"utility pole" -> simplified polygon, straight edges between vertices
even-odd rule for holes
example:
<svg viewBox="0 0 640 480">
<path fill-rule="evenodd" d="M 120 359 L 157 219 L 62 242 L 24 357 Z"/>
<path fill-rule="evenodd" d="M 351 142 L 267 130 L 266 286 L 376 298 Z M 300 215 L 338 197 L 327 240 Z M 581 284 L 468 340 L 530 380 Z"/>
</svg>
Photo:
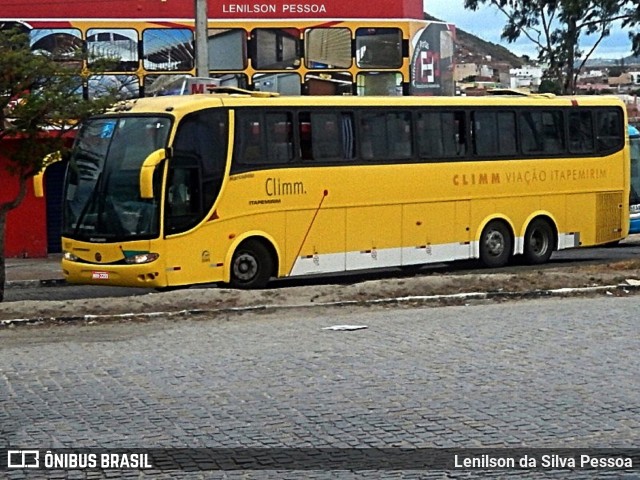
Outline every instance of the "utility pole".
<svg viewBox="0 0 640 480">
<path fill-rule="evenodd" d="M 196 77 L 209 77 L 208 54 L 208 23 L 207 0 L 195 0 L 195 55 Z"/>
</svg>

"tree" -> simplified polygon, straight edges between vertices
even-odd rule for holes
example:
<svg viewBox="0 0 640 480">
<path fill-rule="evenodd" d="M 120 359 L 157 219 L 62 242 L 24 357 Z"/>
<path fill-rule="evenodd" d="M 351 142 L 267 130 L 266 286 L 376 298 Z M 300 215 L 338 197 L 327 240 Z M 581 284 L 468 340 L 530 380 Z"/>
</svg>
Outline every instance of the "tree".
<svg viewBox="0 0 640 480">
<path fill-rule="evenodd" d="M 26 33 L 14 29 L 0 31 L 0 140 L 11 138 L 15 139 L 15 148 L 3 152 L 9 161 L 3 174 L 17 179 L 18 188 L 15 197 L 0 203 L 0 302 L 4 301 L 5 275 L 5 253 L 6 221 L 8 212 L 20 205 L 27 193 L 27 182 L 44 168 L 47 154 L 65 149 L 70 135 L 78 122 L 93 114 L 103 111 L 117 99 L 112 91 L 97 99 L 85 100 L 80 93 L 82 82 L 86 75 L 81 58 L 68 57 L 62 62 L 52 57 L 32 52 L 29 45 L 29 38 Z"/>
<path fill-rule="evenodd" d="M 507 18 L 501 37 L 511 43 L 524 36 L 536 46 L 539 61 L 548 66 L 544 77 L 559 86 L 562 94 L 574 94 L 578 74 L 603 39 L 609 36 L 611 27 L 614 22 L 626 18 L 621 0 L 465 0 L 465 8 L 476 10 L 482 3 L 496 6 Z M 594 39 L 592 47 L 585 51 L 580 48 L 580 41 L 585 35 Z"/>
</svg>

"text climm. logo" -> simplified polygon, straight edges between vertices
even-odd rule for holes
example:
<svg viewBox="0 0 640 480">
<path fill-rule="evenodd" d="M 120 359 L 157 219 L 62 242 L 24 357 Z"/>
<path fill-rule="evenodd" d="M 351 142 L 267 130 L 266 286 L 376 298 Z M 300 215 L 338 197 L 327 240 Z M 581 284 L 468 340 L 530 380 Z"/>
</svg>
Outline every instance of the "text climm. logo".
<svg viewBox="0 0 640 480">
<path fill-rule="evenodd" d="M 39 468 L 39 450 L 8 450 L 7 455 L 7 468 Z"/>
</svg>

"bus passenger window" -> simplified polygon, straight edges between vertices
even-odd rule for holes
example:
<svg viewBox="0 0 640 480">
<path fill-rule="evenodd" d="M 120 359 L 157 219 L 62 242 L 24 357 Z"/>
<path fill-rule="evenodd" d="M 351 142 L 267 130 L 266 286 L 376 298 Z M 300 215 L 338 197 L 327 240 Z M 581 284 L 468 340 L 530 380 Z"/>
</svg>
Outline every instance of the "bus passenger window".
<svg viewBox="0 0 640 480">
<path fill-rule="evenodd" d="M 360 122 L 360 147 L 361 155 L 364 160 L 388 160 L 388 147 L 386 123 L 386 115 L 383 113 L 370 113 L 366 112 L 361 115 Z"/>
<path fill-rule="evenodd" d="M 300 112 L 298 116 L 299 146 L 300 150 L 299 155 L 301 160 L 310 160 L 313 158 L 312 154 L 311 127 L 310 116 L 308 112 Z"/>
<path fill-rule="evenodd" d="M 597 134 L 598 150 L 601 152 L 621 147 L 624 136 L 620 112 L 617 110 L 597 110 Z"/>
<path fill-rule="evenodd" d="M 291 161 L 293 157 L 293 137 L 291 113 L 266 113 L 266 125 L 268 126 L 267 137 L 267 142 L 268 162 L 271 164 L 278 164 L 287 163 Z"/>
<path fill-rule="evenodd" d="M 502 111 L 480 111 L 472 113 L 472 132 L 476 155 L 497 156 L 512 155 L 516 153 L 516 141 L 515 118 L 514 112 Z"/>
<path fill-rule="evenodd" d="M 236 121 L 235 142 L 234 155 L 232 167 L 233 171 L 239 168 L 257 165 L 261 163 L 264 153 L 262 138 L 262 118 L 259 112 L 236 112 Z"/>
<path fill-rule="evenodd" d="M 396 112 L 387 114 L 388 135 L 390 144 L 390 156 L 394 159 L 406 159 L 411 158 L 413 154 L 412 149 L 411 120 L 411 116 L 410 112 Z"/>
<path fill-rule="evenodd" d="M 311 131 L 313 156 L 314 160 L 318 160 L 337 159 L 342 157 L 339 126 L 338 119 L 338 115 L 330 113 L 326 114 L 320 113 L 313 113 L 311 116 L 311 123 L 312 127 Z"/>
<path fill-rule="evenodd" d="M 571 112 L 569 115 L 569 149 L 571 153 L 589 153 L 594 151 L 594 146 L 593 123 L 591 112 L 592 111 L 588 110 L 587 111 Z"/>
<path fill-rule="evenodd" d="M 464 156 L 466 152 L 466 128 L 465 113 L 461 111 L 452 112 L 424 111 L 417 112 L 416 132 L 416 136 L 418 143 L 418 149 L 419 157 L 423 159 L 434 159 Z"/>
<path fill-rule="evenodd" d="M 354 155 L 354 139 L 352 114 L 348 112 L 340 113 L 306 112 L 300 112 L 299 117 L 300 153 L 302 160 L 331 161 L 352 159 Z"/>
<path fill-rule="evenodd" d="M 344 159 L 353 159 L 355 154 L 354 151 L 354 130 L 353 113 L 342 113 L 341 116 L 342 134 L 343 156 Z"/>
<path fill-rule="evenodd" d="M 521 113 L 519 119 L 519 135 L 523 153 L 535 155 L 556 155 L 565 151 L 565 142 L 563 120 L 562 112 L 558 111 L 539 110 L 539 109 Z"/>
</svg>

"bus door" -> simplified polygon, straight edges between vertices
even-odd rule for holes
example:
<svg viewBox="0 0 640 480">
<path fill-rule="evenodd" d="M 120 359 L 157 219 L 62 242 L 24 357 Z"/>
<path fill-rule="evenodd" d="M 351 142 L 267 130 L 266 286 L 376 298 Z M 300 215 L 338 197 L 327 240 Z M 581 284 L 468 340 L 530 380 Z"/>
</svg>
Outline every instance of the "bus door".
<svg viewBox="0 0 640 480">
<path fill-rule="evenodd" d="M 208 229 L 211 222 L 205 222 L 212 217 L 212 211 L 220 192 L 223 181 L 227 153 L 228 131 L 227 111 L 219 109 L 212 109 L 194 113 L 186 117 L 178 127 L 168 170 L 164 209 L 164 232 L 167 247 L 165 251 L 167 270 L 167 280 L 169 285 L 180 283 L 199 283 L 211 281 L 216 275 L 211 271 L 212 265 L 217 265 L 223 261 L 221 249 L 216 247 L 213 242 L 215 237 Z M 212 258 L 216 253 L 221 258 Z M 190 238 L 185 242 L 185 235 Z"/>
</svg>

